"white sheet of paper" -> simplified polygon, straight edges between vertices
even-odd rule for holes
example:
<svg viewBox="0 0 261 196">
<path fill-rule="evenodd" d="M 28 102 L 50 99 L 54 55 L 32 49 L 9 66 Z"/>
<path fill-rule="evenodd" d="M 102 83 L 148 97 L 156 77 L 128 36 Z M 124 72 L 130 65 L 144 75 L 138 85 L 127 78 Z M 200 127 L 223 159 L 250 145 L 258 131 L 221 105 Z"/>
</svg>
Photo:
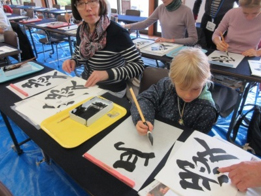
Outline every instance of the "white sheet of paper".
<svg viewBox="0 0 261 196">
<path fill-rule="evenodd" d="M 132 121 L 131 117 L 129 117 L 117 127 L 109 134 L 99 142 L 92 148 L 87 152 L 94 157 L 104 163 L 113 168 L 122 174 L 135 182 L 134 190 L 139 190 L 142 185 L 149 176 L 153 171 L 182 132 L 182 130 L 161 122 L 156 120 L 154 126 L 153 134 L 154 142 L 152 147 L 147 137 L 139 135 Z M 128 157 L 130 162 L 135 162 L 134 158 L 137 158 L 137 162 L 129 165 L 135 166 L 133 171 L 128 171 L 123 168 L 118 168 L 114 167 L 116 162 L 121 162 L 120 158 L 122 154 L 125 167 Z M 149 165 L 145 166 L 145 159 L 135 155 L 126 150 L 123 148 L 134 149 L 139 151 L 144 155 L 143 153 L 154 153 L 155 157 L 148 159 L 148 164 Z M 122 145 L 119 145 L 119 149 L 118 151 L 114 145 L 119 142 L 122 142 Z M 125 151 L 127 153 L 124 156 Z"/>
<path fill-rule="evenodd" d="M 222 187 L 218 182 L 218 177 L 224 174 L 213 174 L 214 168 L 227 166 L 246 160 L 251 160 L 252 155 L 249 153 L 232 144 L 224 142 L 200 132 L 194 131 L 186 141 L 166 164 L 156 177 L 157 180 L 169 187 L 175 192 L 180 195 L 207 196 L 214 196 L 227 195 L 232 196 L 237 194 L 237 189 L 233 186 L 232 186 L 227 176 L 228 183 L 222 183 Z M 209 185 L 210 190 L 209 191 L 207 185 Z M 228 156 L 232 156 L 230 160 Z M 228 175 L 224 173 L 225 177 Z M 209 179 L 213 181 L 208 181 Z"/>
<path fill-rule="evenodd" d="M 35 99 L 35 97 L 32 97 L 28 99 L 15 103 L 16 106 L 15 109 L 17 112 L 25 116 L 30 120 L 28 121 L 34 125 L 40 125 L 41 122 L 47 118 L 65 109 L 90 97 L 92 97 L 100 95 L 105 93 L 105 90 L 100 89 L 100 91 L 96 93 L 93 93 L 85 94 L 68 101 L 68 102 L 58 106 L 54 107 L 48 107 L 45 103 L 38 99 Z"/>
<path fill-rule="evenodd" d="M 84 94 L 88 93 L 91 94 L 95 94 L 100 93 L 98 92 L 102 90 L 97 86 L 89 87 L 88 88 L 84 86 L 86 82 L 86 80 L 78 77 L 73 77 L 51 89 L 40 94 L 34 97 L 37 99 L 41 101 L 50 106 L 52 106 L 56 107 L 62 104 L 67 103 L 71 100 L 73 100 L 77 97 Z"/>
<path fill-rule="evenodd" d="M 140 49 L 144 47 L 152 44 L 156 42 L 153 40 L 148 39 L 136 38 L 138 39 L 134 39 L 133 42 L 136 46 L 136 47 Z"/>
<path fill-rule="evenodd" d="M 61 27 L 57 29 L 69 31 L 73 30 L 77 30 L 78 26 L 79 25 L 71 25 L 71 27 L 70 25 L 68 29 L 68 26 L 64 27 Z"/>
<path fill-rule="evenodd" d="M 239 54 L 231 53 L 229 52 L 227 56 L 226 52 L 216 50 L 212 52 L 208 57 L 209 62 L 212 64 L 228 67 L 232 68 L 236 68 L 240 63 L 243 60 L 244 56 Z"/>
<path fill-rule="evenodd" d="M 0 46 L 0 54 L 4 54 L 8 52 L 12 52 L 17 50 L 18 49 L 7 46 Z"/>
<path fill-rule="evenodd" d="M 30 78 L 13 84 L 22 90 L 28 93 L 28 97 L 32 96 L 39 93 L 49 89 L 53 87 L 66 81 L 70 77 L 56 70 L 54 70 L 49 72 Z M 26 97 L 17 91 L 13 89 L 9 86 L 6 87 L 11 90 L 21 98 L 23 99 L 26 98 Z"/>
<path fill-rule="evenodd" d="M 150 54 L 158 56 L 162 56 L 166 54 L 177 47 L 180 47 L 180 45 L 171 43 L 163 42 L 157 42 L 159 43 L 154 43 L 145 47 L 141 48 L 141 52 L 144 53 Z"/>
<path fill-rule="evenodd" d="M 261 77 L 261 60 L 248 60 L 249 65 L 251 72 L 252 75 L 256 76 Z"/>
</svg>

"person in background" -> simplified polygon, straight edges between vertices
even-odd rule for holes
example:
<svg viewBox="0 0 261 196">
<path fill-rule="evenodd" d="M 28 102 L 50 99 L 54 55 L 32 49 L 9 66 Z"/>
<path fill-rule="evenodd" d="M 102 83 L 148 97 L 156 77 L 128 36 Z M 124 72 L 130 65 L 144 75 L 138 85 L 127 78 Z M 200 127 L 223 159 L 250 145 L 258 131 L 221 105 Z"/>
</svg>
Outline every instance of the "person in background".
<svg viewBox="0 0 261 196">
<path fill-rule="evenodd" d="M 5 13 L 1 4 L 0 5 L 0 42 L 4 42 L 4 31 L 8 30 L 12 30 L 11 24 L 10 23 Z"/>
<path fill-rule="evenodd" d="M 212 36 L 214 31 L 217 27 L 225 14 L 229 10 L 233 8 L 235 2 L 238 3 L 238 0 L 206 0 L 205 5 L 205 11 L 203 16 L 202 16 L 200 28 L 202 29 L 201 34 L 202 32 L 201 39 L 202 39 L 206 42 L 200 45 L 205 48 L 209 48 L 216 49 L 215 45 L 212 41 Z M 202 0 L 195 0 L 194 6 L 193 9 L 194 19 L 197 20 L 197 19 L 201 4 L 202 4 Z"/>
<path fill-rule="evenodd" d="M 231 180 L 232 184 L 240 191 L 245 192 L 249 188 L 261 187 L 261 161 L 245 161 L 238 164 L 235 164 L 227 167 L 219 168 L 219 172 L 224 173 L 228 172 L 230 174 L 228 175 Z"/>
<path fill-rule="evenodd" d="M 142 112 L 148 125 L 144 125 L 141 119 L 135 104 L 132 104 L 131 108 L 131 112 L 133 123 L 134 123 L 139 134 L 144 135 L 149 131 L 153 130 L 154 119 L 158 116 L 159 117 L 170 120 L 186 127 L 206 133 L 210 131 L 218 116 L 212 96 L 208 88 L 208 83 L 210 83 L 211 74 L 207 56 L 199 48 L 190 48 L 180 51 L 178 54 L 172 61 L 170 69 L 169 76 L 162 79 L 156 84 L 152 85 L 150 88 L 138 95 L 137 99 L 139 103 Z"/>
<path fill-rule="evenodd" d="M 73 72 L 76 66 L 84 65 L 84 70 L 82 74 L 82 77 L 87 80 L 85 86 L 88 87 L 93 86 L 97 84 L 100 88 L 107 90 L 114 95 L 120 97 L 125 96 L 127 80 L 137 77 L 143 72 L 144 66 L 139 52 L 131 40 L 128 31 L 113 21 L 110 21 L 107 15 L 107 6 L 104 0 L 93 0 L 89 1 L 77 0 L 71 0 L 71 4 L 74 5 L 72 9 L 73 15 L 76 20 L 83 20 L 82 24 L 78 27 L 76 37 L 76 47 L 71 59 L 64 61 L 62 69 L 68 73 Z"/>
<path fill-rule="evenodd" d="M 160 22 L 162 33 L 161 38 L 156 39 L 156 42 L 168 42 L 187 45 L 194 45 L 198 40 L 197 33 L 193 16 L 191 9 L 186 6 L 182 4 L 181 0 L 162 0 L 163 4 L 157 7 L 153 13 L 145 20 L 137 23 L 127 24 L 123 27 L 132 30 L 141 30 L 146 28 L 153 24 L 159 20 Z M 185 36 L 187 31 L 188 37 Z"/>
<path fill-rule="evenodd" d="M 11 13 L 12 15 L 13 11 L 12 8 L 8 5 L 3 5 L 4 11 L 6 13 Z"/>
<path fill-rule="evenodd" d="M 228 11 L 225 15 L 218 27 L 215 31 L 212 37 L 213 42 L 216 44 L 218 50 L 241 54 L 245 56 L 261 56 L 261 49 L 258 49 L 258 46 L 261 40 L 261 0 L 239 0 L 239 8 L 235 8 Z M 226 32 L 228 33 L 225 37 L 225 41 L 222 41 L 220 34 L 224 34 Z"/>
</svg>

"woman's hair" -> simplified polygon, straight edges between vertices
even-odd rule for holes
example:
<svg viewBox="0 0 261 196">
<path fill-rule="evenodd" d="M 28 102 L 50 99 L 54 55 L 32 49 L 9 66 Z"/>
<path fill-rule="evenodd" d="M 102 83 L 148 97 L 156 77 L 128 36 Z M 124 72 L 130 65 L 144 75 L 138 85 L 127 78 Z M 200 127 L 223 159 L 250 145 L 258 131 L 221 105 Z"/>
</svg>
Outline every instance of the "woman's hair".
<svg viewBox="0 0 261 196">
<path fill-rule="evenodd" d="M 71 0 L 72 9 L 73 17 L 77 20 L 82 20 L 82 19 L 75 5 L 77 1 L 78 2 L 81 0 Z M 99 2 L 100 7 L 99 16 L 105 15 L 103 16 L 107 15 L 108 10 L 107 9 L 107 5 L 105 1 L 106 0 L 98 0 Z"/>
<path fill-rule="evenodd" d="M 239 6 L 249 8 L 261 7 L 261 0 L 239 0 Z"/>
<path fill-rule="evenodd" d="M 201 49 L 195 48 L 190 48 L 182 50 L 173 58 L 170 68 L 169 76 L 173 84 L 177 84 L 181 86 L 185 90 L 190 88 L 195 82 L 202 81 L 207 83 L 209 82 L 211 83 L 210 79 L 211 79 L 210 65 L 208 61 L 208 57 L 203 53 Z"/>
</svg>

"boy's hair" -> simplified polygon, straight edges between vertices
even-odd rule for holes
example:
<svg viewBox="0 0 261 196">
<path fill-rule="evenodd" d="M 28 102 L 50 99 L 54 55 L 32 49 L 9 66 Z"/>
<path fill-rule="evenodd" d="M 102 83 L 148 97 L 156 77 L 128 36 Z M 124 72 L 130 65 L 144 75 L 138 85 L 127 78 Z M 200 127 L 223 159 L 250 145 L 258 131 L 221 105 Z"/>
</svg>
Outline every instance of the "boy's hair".
<svg viewBox="0 0 261 196">
<path fill-rule="evenodd" d="M 211 80 L 210 64 L 209 64 L 207 56 L 203 53 L 201 49 L 195 48 L 189 48 L 180 51 L 177 56 L 176 55 L 172 61 L 170 68 L 169 76 L 173 84 L 177 84 L 181 86 L 184 90 L 189 89 L 195 82 L 199 81 L 203 81 L 207 83 L 209 82 L 211 83 L 210 78 Z"/>
<path fill-rule="evenodd" d="M 239 0 L 239 4 L 241 7 L 252 8 L 261 7 L 261 0 Z"/>
</svg>

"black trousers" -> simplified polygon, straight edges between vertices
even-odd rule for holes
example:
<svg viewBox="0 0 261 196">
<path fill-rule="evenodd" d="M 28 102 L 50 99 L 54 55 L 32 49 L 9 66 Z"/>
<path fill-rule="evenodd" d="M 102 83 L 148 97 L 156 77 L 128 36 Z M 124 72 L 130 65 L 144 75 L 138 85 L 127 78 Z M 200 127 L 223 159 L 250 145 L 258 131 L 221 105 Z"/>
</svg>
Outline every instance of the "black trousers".
<svg viewBox="0 0 261 196">
<path fill-rule="evenodd" d="M 206 30 L 206 28 L 208 21 L 212 21 L 212 17 L 208 15 L 205 12 L 204 14 L 201 21 L 201 27 L 202 31 L 200 36 L 200 40 L 202 40 L 202 47 L 210 48 L 212 49 L 216 49 L 216 45 L 212 42 L 212 37 L 214 30 L 213 32 L 208 30 L 207 28 Z M 214 23 L 216 24 L 215 30 L 217 28 L 219 24 L 223 17 L 223 15 L 221 16 L 219 16 L 214 19 Z M 203 40 L 205 40 L 205 44 L 204 42 Z"/>
</svg>

